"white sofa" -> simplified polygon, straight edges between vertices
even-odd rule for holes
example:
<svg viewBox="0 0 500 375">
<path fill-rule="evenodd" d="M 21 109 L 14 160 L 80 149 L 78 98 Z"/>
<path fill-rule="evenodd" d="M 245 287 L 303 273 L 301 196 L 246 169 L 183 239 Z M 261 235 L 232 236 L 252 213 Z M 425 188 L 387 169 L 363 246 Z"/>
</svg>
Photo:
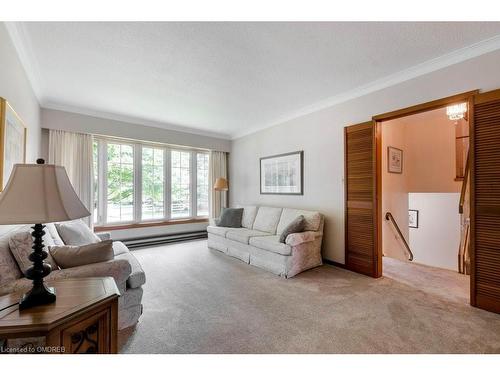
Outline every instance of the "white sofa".
<svg viewBox="0 0 500 375">
<path fill-rule="evenodd" d="M 285 208 L 258 206 L 243 206 L 242 228 L 217 227 L 212 221 L 207 228 L 208 236 L 208 247 L 237 258 L 247 263 L 269 271 L 283 277 L 290 278 L 308 269 L 322 265 L 321 249 L 324 221 L 323 215 L 317 212 Z M 296 233 L 288 235 L 284 244 L 279 242 L 279 237 L 288 224 L 292 222 L 298 215 L 303 215 L 306 220 L 306 230 L 301 233 Z"/>
</svg>

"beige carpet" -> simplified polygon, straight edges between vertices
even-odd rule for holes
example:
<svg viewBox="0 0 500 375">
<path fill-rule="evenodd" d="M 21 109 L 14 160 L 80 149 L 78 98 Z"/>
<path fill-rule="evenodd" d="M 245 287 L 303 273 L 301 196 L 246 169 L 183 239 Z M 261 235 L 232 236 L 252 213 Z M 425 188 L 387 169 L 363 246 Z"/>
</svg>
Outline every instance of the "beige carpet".
<svg viewBox="0 0 500 375">
<path fill-rule="evenodd" d="M 206 247 L 206 240 L 134 250 L 147 275 L 144 297 L 144 313 L 139 323 L 122 348 L 122 353 L 500 353 L 500 315 L 469 307 L 465 297 L 464 277 L 455 282 L 452 272 L 442 270 L 446 275 L 432 276 L 431 283 L 423 283 L 429 275 L 421 277 L 417 268 L 411 269 L 414 280 L 421 280 L 419 287 L 414 287 L 412 279 L 403 277 L 405 273 L 398 263 L 386 264 L 386 277 L 376 280 L 330 266 L 319 267 L 287 280 L 253 267 Z M 433 272 L 431 267 L 419 266 L 423 272 Z"/>
</svg>

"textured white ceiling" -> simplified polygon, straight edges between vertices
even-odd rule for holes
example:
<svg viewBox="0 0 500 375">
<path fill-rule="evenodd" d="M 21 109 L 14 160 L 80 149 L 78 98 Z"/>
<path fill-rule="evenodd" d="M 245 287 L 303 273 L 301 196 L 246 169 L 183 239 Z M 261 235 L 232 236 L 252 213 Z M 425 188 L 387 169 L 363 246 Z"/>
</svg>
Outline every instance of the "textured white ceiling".
<svg viewBox="0 0 500 375">
<path fill-rule="evenodd" d="M 168 126 L 184 127 L 188 130 L 235 136 L 275 123 L 300 111 L 389 76 L 471 45 L 500 35 L 500 23 L 255 23 L 203 23 L 195 22 L 173 23 L 72 23 L 39 22 L 15 24 L 19 37 L 15 41 L 24 52 L 25 66 L 30 66 L 42 106 L 104 113 L 151 121 Z"/>
</svg>

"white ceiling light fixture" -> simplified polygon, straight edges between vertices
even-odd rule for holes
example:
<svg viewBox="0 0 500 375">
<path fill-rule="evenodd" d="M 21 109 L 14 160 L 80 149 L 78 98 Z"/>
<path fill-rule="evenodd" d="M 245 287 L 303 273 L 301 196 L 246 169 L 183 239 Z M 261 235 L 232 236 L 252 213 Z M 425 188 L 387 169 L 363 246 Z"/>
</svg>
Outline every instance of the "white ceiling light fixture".
<svg viewBox="0 0 500 375">
<path fill-rule="evenodd" d="M 457 121 L 464 118 L 467 111 L 467 103 L 462 103 L 458 104 L 452 105 L 446 108 L 446 112 L 449 119 L 453 121 Z"/>
</svg>

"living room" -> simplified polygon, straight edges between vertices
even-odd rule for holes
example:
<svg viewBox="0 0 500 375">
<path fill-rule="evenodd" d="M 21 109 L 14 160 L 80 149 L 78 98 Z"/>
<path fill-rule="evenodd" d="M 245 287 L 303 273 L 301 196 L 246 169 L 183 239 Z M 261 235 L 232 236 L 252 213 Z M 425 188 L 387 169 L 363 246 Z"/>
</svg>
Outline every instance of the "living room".
<svg viewBox="0 0 500 375">
<path fill-rule="evenodd" d="M 279 17 L 242 19 L 232 17 L 161 19 L 101 16 L 73 18 L 71 11 L 57 18 L 9 16 L 0 25 L 1 171 L 0 216 L 0 351 L 11 354 L 55 352 L 144 354 L 500 354 L 500 258 L 498 254 L 498 147 L 500 120 L 500 23 L 462 19 L 416 19 L 411 22 L 372 22 L 374 17 L 337 19 Z M 381 139 L 383 122 L 434 111 L 467 121 L 471 144 L 456 191 L 464 190 L 468 234 L 455 254 L 471 275 L 406 258 L 382 275 L 382 194 L 388 191 L 380 179 L 393 167 L 408 179 L 408 159 L 388 154 L 394 142 Z M 471 292 L 455 298 L 454 290 Z M 280 356 L 273 365 L 281 366 Z"/>
</svg>

